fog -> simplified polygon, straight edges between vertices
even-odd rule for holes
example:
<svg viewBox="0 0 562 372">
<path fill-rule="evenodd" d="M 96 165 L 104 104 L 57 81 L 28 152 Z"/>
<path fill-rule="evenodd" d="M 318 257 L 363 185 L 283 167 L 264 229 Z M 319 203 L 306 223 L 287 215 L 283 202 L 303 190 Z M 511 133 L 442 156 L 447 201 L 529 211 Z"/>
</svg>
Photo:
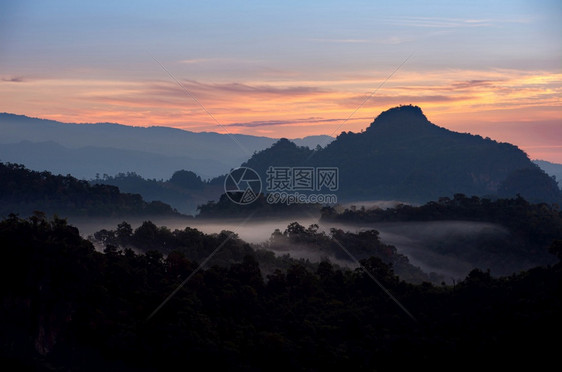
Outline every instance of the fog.
<svg viewBox="0 0 562 372">
<path fill-rule="evenodd" d="M 361 201 L 349 202 L 341 204 L 341 209 L 349 209 L 353 207 L 359 209 L 363 206 L 366 210 L 376 208 L 385 209 L 394 208 L 400 204 L 415 205 L 409 202 L 405 202 L 394 200 L 379 200 L 377 201 Z"/>
<path fill-rule="evenodd" d="M 135 229 L 140 226 L 143 222 L 149 220 L 158 226 L 166 226 L 172 231 L 176 229 L 182 230 L 186 227 L 190 227 L 195 228 L 207 234 L 215 233 L 219 233 L 224 230 L 235 232 L 241 239 L 251 243 L 261 243 L 268 240 L 275 229 L 284 231 L 289 223 L 296 221 L 308 228 L 309 224 L 318 223 L 318 218 L 303 218 L 269 219 L 265 220 L 260 217 L 254 217 L 245 222 L 244 219 L 206 220 L 175 218 L 151 217 L 153 218 L 144 217 L 146 218 L 106 218 L 102 219 L 86 218 L 77 218 L 69 219 L 69 223 L 79 228 L 81 235 L 86 237 L 102 229 L 115 230 L 118 224 L 125 220 Z"/>
<path fill-rule="evenodd" d="M 298 218 L 274 219 L 253 218 L 245 222 L 241 219 L 237 220 L 205 220 L 155 217 L 151 218 L 69 219 L 69 222 L 79 228 L 82 236 L 87 237 L 102 229 L 116 229 L 117 224 L 125 220 L 135 229 L 144 221 L 150 220 L 158 226 L 167 226 L 170 230 L 183 229 L 188 226 L 209 234 L 226 230 L 234 232 L 243 240 L 255 244 L 266 242 L 276 228 L 283 232 L 291 222 L 297 222 L 306 227 L 315 223 L 319 225 L 319 230 L 328 233 L 331 227 L 353 232 L 371 229 L 379 231 L 382 242 L 396 247 L 398 252 L 406 255 L 414 266 L 418 266 L 427 273 L 434 272 L 448 278 L 447 282 L 464 278 L 475 265 L 461 258 L 462 252 L 454 253 L 455 245 L 460 242 L 459 249 L 468 246 L 472 240 L 498 236 L 505 236 L 510 233 L 501 226 L 485 222 L 448 221 L 382 223 L 344 224 L 320 222 L 318 218 Z M 327 258 L 340 266 L 355 267 L 355 263 L 351 261 L 338 260 L 333 257 L 326 257 L 303 247 L 295 247 L 291 250 L 273 251 L 278 255 L 288 254 L 297 259 L 302 258 L 315 262 Z M 446 247 L 444 254 L 429 247 Z"/>
<path fill-rule="evenodd" d="M 462 250 L 472 241 L 498 238 L 508 236 L 509 232 L 503 227 L 499 225 L 485 222 L 461 221 L 429 221 L 427 222 L 415 222 L 383 223 L 363 225 L 358 229 L 366 229 L 373 228 L 379 231 L 381 240 L 387 244 L 394 245 L 400 253 L 406 255 L 414 266 L 418 266 L 425 272 L 434 272 L 442 275 L 449 279 L 463 279 L 475 267 L 474 263 L 461 258 L 463 251 L 452 255 L 450 251 L 455 249 Z M 439 253 L 429 248 L 434 246 L 448 247 L 449 253 Z"/>
<path fill-rule="evenodd" d="M 352 269 L 356 268 L 360 265 L 351 258 L 349 260 L 345 260 L 337 258 L 333 255 L 321 254 L 307 246 L 301 245 L 297 245 L 293 244 L 291 248 L 275 249 L 271 249 L 275 254 L 277 256 L 289 255 L 291 257 L 295 259 L 302 259 L 307 260 L 311 262 L 319 262 L 323 261 L 328 260 L 333 264 L 335 264 L 341 267 L 351 268 Z"/>
</svg>

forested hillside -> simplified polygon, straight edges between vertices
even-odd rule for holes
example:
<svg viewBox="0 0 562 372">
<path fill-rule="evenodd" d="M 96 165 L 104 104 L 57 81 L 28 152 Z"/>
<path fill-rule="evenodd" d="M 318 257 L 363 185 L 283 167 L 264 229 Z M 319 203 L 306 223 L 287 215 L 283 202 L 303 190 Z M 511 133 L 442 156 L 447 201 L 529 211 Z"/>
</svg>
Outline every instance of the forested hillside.
<svg viewBox="0 0 562 372">
<path fill-rule="evenodd" d="M 91 185 L 86 181 L 77 179 L 71 176 L 54 175 L 49 172 L 41 172 L 31 171 L 22 165 L 7 163 L 0 163 L 0 216 L 6 216 L 11 213 L 17 213 L 21 215 L 29 215 L 38 209 L 48 214 L 55 214 L 67 216 L 131 216 L 154 215 L 178 215 L 180 214 L 168 205 L 159 201 L 145 202 L 139 194 L 133 194 L 121 193 L 118 187 L 100 184 Z"/>
<path fill-rule="evenodd" d="M 562 213 L 557 205 L 539 204 L 530 203 L 522 197 L 492 200 L 484 198 L 468 197 L 462 194 L 455 194 L 454 198 L 444 198 L 418 206 L 400 204 L 396 208 L 347 209 L 339 211 L 332 207 L 327 207 L 322 210 L 322 222 L 327 223 L 343 222 L 352 225 L 391 223 L 436 222 L 434 231 L 435 239 L 429 239 L 424 247 L 428 254 L 433 252 L 442 255 L 466 260 L 475 266 L 504 275 L 534 266 L 553 263 L 553 256 L 547 252 L 553 241 L 562 239 Z M 446 221 L 477 222 L 489 222 L 506 229 L 505 233 L 492 231 L 487 234 L 468 234 L 461 239 L 438 235 L 439 223 Z"/>
<path fill-rule="evenodd" d="M 397 278 L 390 267 L 379 259 L 371 258 L 362 261 L 363 269 L 341 271 L 326 261 L 313 270 L 297 263 L 264 277 L 259 264 L 251 254 L 228 266 L 210 266 L 196 272 L 198 265 L 179 252 L 170 252 L 166 257 L 152 250 L 139 255 L 128 249 L 116 250 L 108 246 L 105 254 L 96 252 L 91 243 L 81 238 L 77 229 L 60 219 L 47 220 L 38 215 L 26 220 L 12 216 L 0 222 L 0 245 L 3 255 L 0 265 L 1 306 L 0 311 L 0 356 L 2 365 L 12 370 L 161 370 L 183 366 L 204 365 L 209 368 L 234 370 L 314 371 L 329 369 L 394 371 L 408 369 L 448 371 L 462 363 L 462 368 L 474 368 L 529 369 L 548 369 L 557 362 L 558 345 L 551 336 L 562 331 L 561 313 L 562 265 L 539 267 L 506 278 L 494 278 L 484 271 L 474 270 L 456 286 L 411 285 Z M 560 241 L 552 244 L 551 251 L 562 258 L 562 245 Z M 162 303 L 186 278 L 190 278 L 167 302 Z"/>
<path fill-rule="evenodd" d="M 296 167 L 308 166 L 335 167 L 339 168 L 339 188 L 337 194 L 341 201 L 368 200 L 399 200 L 418 203 L 431 201 L 443 197 L 452 197 L 455 193 L 482 196 L 514 197 L 518 194 L 533 202 L 562 202 L 562 194 L 555 180 L 532 162 L 524 152 L 512 144 L 499 142 L 476 135 L 454 132 L 430 123 L 418 106 L 397 106 L 381 113 L 363 133 L 343 132 L 330 144 L 315 151 L 284 140 L 278 141 L 269 148 L 257 153 L 242 165 L 255 169 L 261 176 L 263 180 L 267 179 L 267 169 L 271 166 Z"/>
</svg>

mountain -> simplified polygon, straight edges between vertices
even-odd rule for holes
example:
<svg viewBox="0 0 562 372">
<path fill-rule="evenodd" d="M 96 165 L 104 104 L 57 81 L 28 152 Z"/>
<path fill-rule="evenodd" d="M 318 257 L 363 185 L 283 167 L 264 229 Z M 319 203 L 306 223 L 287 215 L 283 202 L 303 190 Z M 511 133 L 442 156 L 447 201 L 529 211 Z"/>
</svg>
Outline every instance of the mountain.
<svg viewBox="0 0 562 372">
<path fill-rule="evenodd" d="M 215 133 L 196 133 L 165 127 L 134 127 L 109 123 L 87 124 L 70 124 L 10 114 L 0 114 L 0 160 L 24 164 L 31 169 L 93 179 L 97 176 L 134 173 L 148 179 L 167 179 L 178 170 L 188 169 L 206 180 L 222 175 L 241 164 L 255 169 L 260 175 L 266 189 L 268 167 L 309 166 L 338 167 L 339 185 L 337 195 L 340 202 L 366 200 L 397 200 L 420 203 L 459 193 L 468 195 L 510 197 L 519 194 L 531 201 L 559 202 L 562 198 L 556 182 L 528 158 L 526 154 L 514 145 L 494 141 L 477 135 L 454 132 L 430 123 L 418 106 L 399 106 L 383 112 L 362 133 L 342 132 L 333 142 L 329 136 L 313 136 L 292 140 L 242 135 L 226 135 Z M 208 200 L 208 196 L 217 192 L 217 185 L 222 186 L 222 177 L 214 178 L 212 190 L 201 193 L 185 188 L 173 195 L 166 195 L 166 200 L 185 212 Z M 163 184 L 158 193 L 152 192 L 150 199 L 172 187 Z M 141 193 L 140 189 L 131 188 L 126 191 Z M 315 144 L 327 144 L 324 148 L 316 148 Z"/>
<path fill-rule="evenodd" d="M 562 189 L 562 164 L 552 163 L 547 161 L 541 160 L 533 160 L 533 162 L 539 166 L 539 167 L 552 177 L 553 175 L 558 183 L 558 187 Z"/>
<path fill-rule="evenodd" d="M 0 163 L 0 216 L 7 216 L 11 214 L 29 215 L 39 211 L 49 214 L 69 216 L 98 216 L 102 217 L 149 216 L 182 216 L 167 204 L 157 201 L 147 202 L 138 194 L 121 193 L 118 187 L 107 185 L 90 185 L 87 181 L 79 180 L 70 176 L 54 175 L 48 172 L 38 172 L 30 170 L 21 165 L 9 163 Z"/>
<path fill-rule="evenodd" d="M 134 171 L 148 178 L 163 178 L 180 169 L 190 169 L 205 179 L 224 174 L 244 161 L 255 152 L 270 146 L 278 139 L 246 135 L 206 132 L 198 133 L 166 127 L 136 127 L 111 123 L 81 124 L 65 123 L 6 113 L 0 113 L 0 160 L 25 164 L 34 170 L 68 174 L 83 178 L 94 178 L 96 173 L 113 175 L 117 173 Z M 295 140 L 300 144 L 315 147 L 318 143 L 327 144 L 331 137 L 327 136 L 314 136 Z"/>
<path fill-rule="evenodd" d="M 211 200 L 217 200 L 224 191 L 224 179 L 221 183 L 219 179 L 213 182 L 207 181 L 202 181 L 200 177 L 191 171 L 180 170 L 173 173 L 170 179 L 165 180 L 146 179 L 133 172 L 119 173 L 114 176 L 106 176 L 90 181 L 91 185 L 100 184 L 116 186 L 123 192 L 139 194 L 148 202 L 155 201 L 160 201 L 170 205 L 181 213 L 188 215 L 193 215 L 197 213 L 197 207 Z"/>
<path fill-rule="evenodd" d="M 211 159 L 198 160 L 184 156 L 169 156 L 144 151 L 121 149 L 113 147 L 89 146 L 77 148 L 70 148 L 53 141 L 39 142 L 22 141 L 17 143 L 0 144 L 0 160 L 10 162 L 24 164 L 31 169 L 39 171 L 47 170 L 55 174 L 70 174 L 78 178 L 91 179 L 98 176 L 119 174 L 124 171 L 150 175 L 153 178 L 164 179 L 170 176 L 175 171 L 179 169 L 194 169 L 204 174 L 224 172 L 225 164 Z"/>
<path fill-rule="evenodd" d="M 325 223 L 341 223 L 357 226 L 365 226 L 376 224 L 395 236 L 400 236 L 399 248 L 414 261 L 418 257 L 424 268 L 431 267 L 443 275 L 447 269 L 447 275 L 464 276 L 473 268 L 488 269 L 495 275 L 506 276 L 534 267 L 555 264 L 556 260 L 550 249 L 553 243 L 562 239 L 562 217 L 556 205 L 532 204 L 521 197 L 493 200 L 457 194 L 452 198 L 443 197 L 437 202 L 430 202 L 419 206 L 403 205 L 391 208 L 344 209 L 328 207 L 323 209 L 321 220 Z"/>
<path fill-rule="evenodd" d="M 322 147 L 324 147 L 333 141 L 336 138 L 326 135 L 314 135 L 301 138 L 290 139 L 298 146 L 309 147 L 307 148 L 315 149 L 319 145 Z"/>
<path fill-rule="evenodd" d="M 303 147 L 299 147 L 287 140 L 280 140 L 271 147 L 256 154 L 242 165 L 256 169 L 264 181 L 268 178 L 266 173 L 268 166 L 291 167 L 298 166 L 337 167 L 339 171 L 339 188 L 337 194 L 341 201 L 364 200 L 398 200 L 420 203 L 459 193 L 468 195 L 509 197 L 519 194 L 533 201 L 559 202 L 562 198 L 555 181 L 530 160 L 526 153 L 510 143 L 501 143 L 475 135 L 450 131 L 429 122 L 419 107 L 410 105 L 392 108 L 380 114 L 363 133 L 343 132 L 332 142 L 324 148 L 315 151 Z"/>
</svg>

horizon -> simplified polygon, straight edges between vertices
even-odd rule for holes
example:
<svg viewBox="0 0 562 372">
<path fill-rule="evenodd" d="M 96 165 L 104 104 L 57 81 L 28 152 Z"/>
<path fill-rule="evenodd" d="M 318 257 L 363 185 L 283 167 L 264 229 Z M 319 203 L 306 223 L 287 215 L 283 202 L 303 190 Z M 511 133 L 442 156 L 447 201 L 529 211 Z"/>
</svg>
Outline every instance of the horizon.
<svg viewBox="0 0 562 372">
<path fill-rule="evenodd" d="M 341 134 L 341 132 L 331 136 L 327 135 L 312 135 L 301 137 L 271 137 L 264 135 L 258 135 L 247 133 L 224 133 L 208 131 L 201 131 L 197 132 L 183 128 L 179 128 L 160 125 L 150 125 L 146 126 L 125 124 L 116 122 L 65 122 L 57 120 L 29 116 L 25 115 L 6 112 L 0 112 L 0 115 L 4 114 L 17 116 L 40 120 L 48 120 L 55 121 L 62 124 L 77 125 L 93 125 L 104 124 L 124 126 L 134 128 L 157 128 L 176 129 L 193 133 L 203 133 L 228 135 L 244 135 L 264 138 L 275 139 L 279 140 L 285 138 L 291 141 L 304 139 L 308 137 L 316 137 L 327 136 L 334 140 Z M 562 164 L 562 161 L 559 162 L 541 158 L 534 158 L 524 149 L 516 145 L 520 149 L 524 151 L 532 161 L 543 161 L 554 164 Z M 499 143 L 512 143 L 505 141 L 499 141 L 492 138 L 491 139 Z M 478 133 L 470 133 L 468 134 L 484 137 Z M 324 143 L 323 147 L 331 142 L 332 141 Z M 369 127 L 374 122 L 371 122 L 365 129 Z M 384 111 L 386 111 L 400 106 L 396 106 Z M 420 108 L 424 115 L 423 108 Z M 408 105 L 399 105 L 403 107 Z M 374 121 L 378 116 L 372 119 Z M 446 127 L 438 126 L 447 129 Z M 362 132 L 363 128 L 359 131 Z"/>
<path fill-rule="evenodd" d="M 361 132 L 384 110 L 403 104 L 419 105 L 430 122 L 453 131 L 475 134 L 518 146 L 532 158 L 562 164 L 562 121 L 560 95 L 562 91 L 562 5 L 555 1 L 519 1 L 452 3 L 437 1 L 430 4 L 414 1 L 398 5 L 367 2 L 285 2 L 281 4 L 215 2 L 193 3 L 140 1 L 133 7 L 104 1 L 94 4 L 25 1 L 0 5 L 0 67 L 0 111 L 70 123 L 112 122 L 130 126 L 160 126 L 190 131 L 241 134 L 275 138 L 301 138 L 313 135 L 337 136 L 343 131 Z"/>
<path fill-rule="evenodd" d="M 0 112 L 0 115 L 12 115 L 21 117 L 25 117 L 31 119 L 54 121 L 62 124 L 79 125 L 101 125 L 105 124 L 114 125 L 125 126 L 133 128 L 156 128 L 175 129 L 192 133 L 210 133 L 214 134 L 235 135 L 245 135 L 264 138 L 277 139 L 286 138 L 290 140 L 295 140 L 302 139 L 308 137 L 323 136 L 325 135 L 314 135 L 302 137 L 296 137 L 292 138 L 284 137 L 273 137 L 242 133 L 220 133 L 216 131 L 194 131 L 183 128 L 179 128 L 175 127 L 160 125 L 149 125 L 145 126 L 139 125 L 131 125 L 123 123 L 115 122 L 72 122 L 43 118 L 8 112 Z M 333 140 L 337 137 L 332 136 Z"/>
</svg>

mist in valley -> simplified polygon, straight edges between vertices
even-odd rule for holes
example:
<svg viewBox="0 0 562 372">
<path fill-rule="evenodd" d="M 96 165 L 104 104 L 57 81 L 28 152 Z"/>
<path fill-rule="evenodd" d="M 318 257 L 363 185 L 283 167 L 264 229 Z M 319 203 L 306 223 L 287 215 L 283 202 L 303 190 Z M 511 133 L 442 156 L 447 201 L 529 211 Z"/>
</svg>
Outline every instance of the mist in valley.
<svg viewBox="0 0 562 372">
<path fill-rule="evenodd" d="M 394 245 L 399 252 L 407 256 L 412 264 L 419 267 L 426 272 L 434 272 L 447 278 L 448 283 L 453 280 L 462 279 L 475 267 L 474 263 L 464 257 L 464 250 L 476 248 L 472 246 L 478 241 L 492 241 L 507 238 L 510 233 L 500 225 L 490 223 L 467 221 L 428 221 L 420 222 L 382 223 L 354 227 L 359 230 L 374 229 L 380 232 L 381 241 L 387 244 Z M 489 267 L 478 267 L 485 270 Z M 497 275 L 502 273 L 491 272 Z"/>
<path fill-rule="evenodd" d="M 206 234 L 212 234 L 227 231 L 234 232 L 241 239 L 249 243 L 256 249 L 268 249 L 273 251 L 276 256 L 288 255 L 296 259 L 303 259 L 313 262 L 319 262 L 327 259 L 334 264 L 352 269 L 358 266 L 355 258 L 343 259 L 327 255 L 305 245 L 294 244 L 275 249 L 271 248 L 267 243 L 276 229 L 283 233 L 290 223 L 297 222 L 305 228 L 313 224 L 318 224 L 318 231 L 330 236 L 330 229 L 335 228 L 354 233 L 373 229 L 378 231 L 382 243 L 395 246 L 398 252 L 408 257 L 411 264 L 420 268 L 427 273 L 435 273 L 444 277 L 448 284 L 464 278 L 475 267 L 474 252 L 477 244 L 509 238 L 509 232 L 500 225 L 490 223 L 467 221 L 394 222 L 350 224 L 334 223 L 324 223 L 317 217 L 312 217 L 267 219 L 254 217 L 246 220 L 242 219 L 206 220 L 182 218 L 106 218 L 102 219 L 88 218 L 73 218 L 68 221 L 79 228 L 81 235 L 87 237 L 102 229 L 112 230 L 125 219 L 135 230 L 145 221 L 149 220 L 158 226 L 165 226 L 171 230 L 182 230 L 187 227 L 194 228 Z M 494 275 L 504 275 L 505 272 L 490 271 Z M 489 267 L 478 267 L 485 270 Z M 100 246 L 96 249 L 104 249 Z"/>
</svg>

